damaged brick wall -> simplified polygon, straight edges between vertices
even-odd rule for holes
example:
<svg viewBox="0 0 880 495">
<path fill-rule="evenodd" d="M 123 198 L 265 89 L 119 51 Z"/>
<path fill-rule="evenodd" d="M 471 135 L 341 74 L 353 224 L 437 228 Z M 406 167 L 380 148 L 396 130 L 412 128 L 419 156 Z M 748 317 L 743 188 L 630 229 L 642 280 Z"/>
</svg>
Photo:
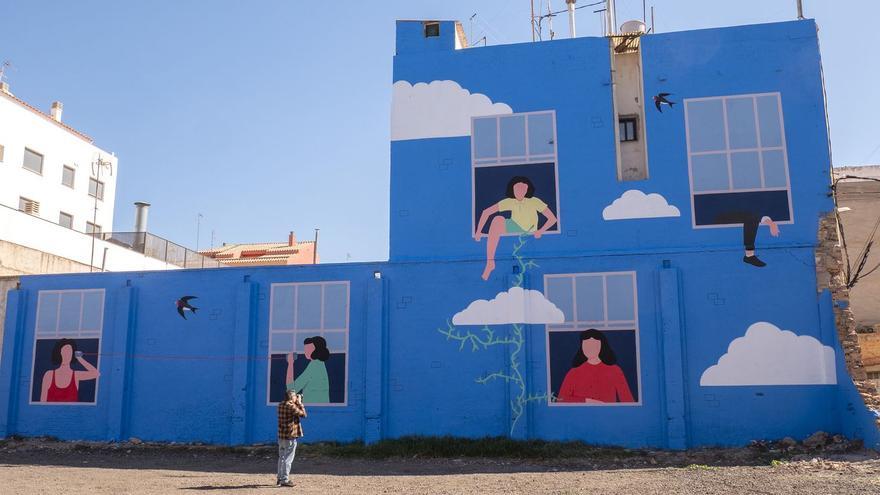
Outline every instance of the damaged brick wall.
<svg viewBox="0 0 880 495">
<path fill-rule="evenodd" d="M 846 274 L 844 268 L 843 252 L 839 244 L 838 230 L 836 212 L 831 212 L 822 219 L 819 226 L 818 243 L 816 250 L 817 288 L 820 292 L 827 289 L 831 292 L 837 332 L 844 356 L 848 371 L 867 406 L 874 410 L 880 410 L 880 394 L 872 382 L 868 380 L 863 363 L 855 319 L 849 305 L 849 289 L 846 282 Z M 880 418 L 876 421 L 880 428 Z"/>
</svg>

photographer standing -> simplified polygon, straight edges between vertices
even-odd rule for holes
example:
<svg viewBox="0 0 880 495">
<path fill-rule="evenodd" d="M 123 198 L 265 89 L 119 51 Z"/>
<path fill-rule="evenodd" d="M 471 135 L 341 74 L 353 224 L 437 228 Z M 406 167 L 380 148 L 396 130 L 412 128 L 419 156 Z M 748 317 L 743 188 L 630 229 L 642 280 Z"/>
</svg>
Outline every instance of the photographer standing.
<svg viewBox="0 0 880 495">
<path fill-rule="evenodd" d="M 292 390 L 287 390 L 285 400 L 278 405 L 278 434 L 279 456 L 277 474 L 277 486 L 293 486 L 289 476 L 297 445 L 297 439 L 303 436 L 303 431 L 300 422 L 300 418 L 306 417 L 306 412 L 303 404 L 301 395 Z"/>
</svg>

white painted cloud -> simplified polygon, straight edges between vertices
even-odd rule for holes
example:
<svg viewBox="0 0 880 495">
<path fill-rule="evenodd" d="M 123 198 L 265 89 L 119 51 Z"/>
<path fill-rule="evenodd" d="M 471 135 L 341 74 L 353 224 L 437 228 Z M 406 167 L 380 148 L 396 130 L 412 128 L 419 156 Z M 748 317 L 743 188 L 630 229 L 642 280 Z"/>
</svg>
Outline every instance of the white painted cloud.
<svg viewBox="0 0 880 495">
<path fill-rule="evenodd" d="M 680 217 L 680 212 L 678 208 L 668 204 L 666 199 L 661 195 L 656 193 L 646 194 L 639 190 L 632 189 L 623 193 L 620 198 L 615 199 L 612 204 L 604 208 L 602 217 L 606 220 L 614 220 L 669 217 Z"/>
<path fill-rule="evenodd" d="M 418 83 L 413 85 L 406 81 L 399 81 L 393 84 L 391 126 L 391 141 L 429 138 L 467 136 L 471 134 L 471 117 L 512 113 L 511 107 L 503 103 L 494 103 L 485 95 L 471 92 L 461 87 L 457 82 L 449 80 L 437 80 L 430 83 Z"/>
<path fill-rule="evenodd" d="M 700 379 L 700 386 L 801 385 L 836 384 L 836 373 L 835 352 L 832 347 L 823 345 L 819 340 L 810 336 L 800 336 L 788 330 L 782 330 L 768 322 L 757 322 L 750 326 L 743 337 L 735 338 L 729 346 L 727 351 L 716 364 L 705 370 Z"/>
<path fill-rule="evenodd" d="M 473 302 L 464 310 L 454 315 L 452 322 L 456 325 L 486 325 L 519 323 L 538 324 L 564 323 L 564 313 L 545 297 L 540 291 L 514 287 L 505 292 L 501 292 L 492 300 L 477 300 Z"/>
</svg>

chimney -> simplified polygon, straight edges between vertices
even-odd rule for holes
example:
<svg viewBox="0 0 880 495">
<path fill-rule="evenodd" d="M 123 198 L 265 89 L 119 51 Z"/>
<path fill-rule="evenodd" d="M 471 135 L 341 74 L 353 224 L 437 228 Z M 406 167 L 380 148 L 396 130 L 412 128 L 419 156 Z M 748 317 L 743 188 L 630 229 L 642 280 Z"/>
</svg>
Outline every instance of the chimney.
<svg viewBox="0 0 880 495">
<path fill-rule="evenodd" d="M 139 201 L 134 203 L 136 208 L 135 231 L 137 233 L 144 233 L 147 231 L 147 227 L 148 213 L 150 205 L 149 203 Z"/>
<path fill-rule="evenodd" d="M 0 91 L 9 95 L 12 95 L 9 84 L 8 83 L 4 81 L 0 81 Z"/>
<path fill-rule="evenodd" d="M 570 37 L 575 39 L 576 35 L 575 9 L 576 0 L 566 0 L 569 20 Z"/>
<path fill-rule="evenodd" d="M 51 117 L 56 121 L 60 123 L 62 119 L 63 105 L 60 101 L 53 101 L 51 107 Z"/>
<path fill-rule="evenodd" d="M 295 234 L 293 231 L 290 231 L 289 234 L 288 242 L 288 246 L 291 247 L 295 246 L 297 244 Z"/>
</svg>

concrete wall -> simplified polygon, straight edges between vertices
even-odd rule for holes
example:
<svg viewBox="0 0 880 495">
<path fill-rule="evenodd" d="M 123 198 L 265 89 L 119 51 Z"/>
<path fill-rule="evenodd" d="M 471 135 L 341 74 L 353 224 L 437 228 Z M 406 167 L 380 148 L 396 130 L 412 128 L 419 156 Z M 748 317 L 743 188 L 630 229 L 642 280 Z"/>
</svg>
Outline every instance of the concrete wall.
<svg viewBox="0 0 880 495">
<path fill-rule="evenodd" d="M 880 209 L 880 182 L 868 181 L 840 181 L 837 188 L 839 206 L 851 209 L 840 213 L 851 263 L 855 260 L 864 247 L 875 225 Z M 868 326 L 880 325 L 880 269 L 858 282 L 850 291 L 852 310 L 858 324 Z M 880 236 L 875 241 L 874 247 L 869 254 L 865 272 L 880 264 Z M 858 176 L 865 175 L 856 168 L 851 168 L 850 173 Z"/>
</svg>

